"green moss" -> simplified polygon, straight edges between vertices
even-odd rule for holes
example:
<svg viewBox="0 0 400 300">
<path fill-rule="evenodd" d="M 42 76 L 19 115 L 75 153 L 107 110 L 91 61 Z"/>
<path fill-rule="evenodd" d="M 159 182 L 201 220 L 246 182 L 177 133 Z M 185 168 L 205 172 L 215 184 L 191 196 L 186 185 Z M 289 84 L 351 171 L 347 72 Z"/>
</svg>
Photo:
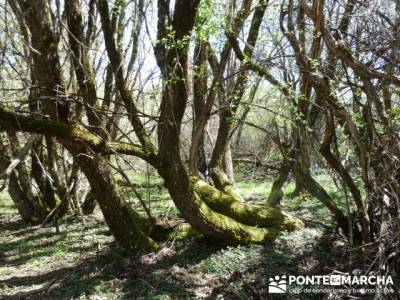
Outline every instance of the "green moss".
<svg viewBox="0 0 400 300">
<path fill-rule="evenodd" d="M 272 240 L 276 237 L 279 232 L 279 230 L 272 229 L 258 228 L 251 226 L 246 225 L 239 222 L 235 220 L 224 214 L 219 213 L 210 209 L 210 207 L 200 198 L 198 194 L 195 194 L 195 201 L 198 206 L 199 214 L 210 223 L 210 226 L 214 226 L 218 228 L 226 236 L 225 240 L 218 240 L 215 242 L 230 243 L 237 243 L 241 244 L 254 243 L 259 243 L 265 240 Z M 214 239 L 211 235 L 206 237 L 210 239 Z"/>
<path fill-rule="evenodd" d="M 144 159 L 148 159 L 149 153 L 144 153 L 142 147 L 134 144 L 128 143 L 107 142 L 98 136 L 82 128 L 76 126 L 72 127 L 66 124 L 47 119 L 41 117 L 29 116 L 13 112 L 13 111 L 1 105 L 0 106 L 0 127 L 11 128 L 15 129 L 15 124 L 18 124 L 18 130 L 41 134 L 45 134 L 54 136 L 60 139 L 62 143 L 73 144 L 76 149 L 80 145 L 86 147 L 91 147 L 91 149 L 104 154 L 111 154 L 116 153 L 135 155 Z"/>
<path fill-rule="evenodd" d="M 187 223 L 183 223 L 174 228 L 174 230 L 169 234 L 168 235 L 168 239 L 183 240 L 190 238 L 201 238 L 202 236 L 201 234 L 194 230 L 191 225 Z"/>
<path fill-rule="evenodd" d="M 237 201 L 236 197 L 233 197 L 224 193 L 209 185 L 203 181 L 192 178 L 192 182 L 194 182 L 195 191 L 199 194 L 202 200 L 212 209 L 230 217 L 237 221 L 247 225 L 275 228 L 282 230 L 293 230 L 301 228 L 304 226 L 303 222 L 297 218 L 286 213 L 277 208 L 274 208 L 266 206 L 249 205 L 243 202 Z"/>
<path fill-rule="evenodd" d="M 157 242 L 147 235 L 147 233 L 151 232 L 151 222 L 139 214 L 135 212 L 132 208 L 128 207 L 128 211 L 131 219 L 136 226 L 135 227 L 130 229 L 135 231 L 138 238 L 138 252 L 148 252 L 160 250 L 158 245 Z"/>
</svg>

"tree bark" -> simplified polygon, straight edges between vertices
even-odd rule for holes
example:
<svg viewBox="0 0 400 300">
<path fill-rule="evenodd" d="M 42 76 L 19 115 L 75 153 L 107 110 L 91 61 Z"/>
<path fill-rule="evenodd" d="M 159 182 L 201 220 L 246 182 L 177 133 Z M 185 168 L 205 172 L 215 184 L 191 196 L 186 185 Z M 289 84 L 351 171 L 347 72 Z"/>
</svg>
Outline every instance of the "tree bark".
<svg viewBox="0 0 400 300">
<path fill-rule="evenodd" d="M 64 86 L 57 47 L 57 41 L 51 28 L 48 3 L 46 0 L 20 2 L 22 10 L 25 14 L 26 22 L 31 30 L 32 42 L 35 51 L 32 68 L 41 88 L 41 94 L 55 97 L 54 101 L 46 101 L 43 105 L 43 111 L 53 119 L 64 123 L 54 122 L 59 125 L 55 128 L 36 128 L 37 130 L 52 131 L 56 134 L 72 134 L 74 130 L 71 125 L 69 105 L 59 94 L 64 95 Z M 151 251 L 157 249 L 157 244 L 142 231 L 137 224 L 135 213 L 123 200 L 119 194 L 113 181 L 110 170 L 104 157 L 100 156 L 92 158 L 93 150 L 87 142 L 74 143 L 70 140 L 61 138 L 59 142 L 67 147 L 79 164 L 89 181 L 95 197 L 100 205 L 107 224 L 118 242 L 130 251 Z M 75 133 L 79 131 L 83 134 L 82 138 L 90 136 L 98 141 L 102 139 L 88 132 L 75 128 Z M 2 107 L 2 112 L 7 116 L 9 112 Z M 13 122 L 16 118 L 10 116 L 9 121 Z M 39 125 L 42 120 L 35 120 Z M 7 121 L 2 118 L 2 122 Z"/>
<path fill-rule="evenodd" d="M 91 186 L 91 191 L 99 204 L 107 224 L 111 232 L 117 241 L 127 250 L 134 254 L 143 252 L 156 251 L 158 247 L 157 243 L 144 233 L 140 226 L 140 219 L 128 204 L 121 198 L 114 180 L 111 175 L 108 164 L 105 158 L 100 155 L 93 156 L 81 155 L 76 156 L 77 161 L 85 174 Z M 72 153 L 75 149 L 70 149 Z"/>
<path fill-rule="evenodd" d="M 273 207 L 277 206 L 280 202 L 283 197 L 284 194 L 282 190 L 283 186 L 287 180 L 288 177 L 290 172 L 290 167 L 284 162 L 283 162 L 278 172 L 278 174 L 274 181 L 269 195 L 267 199 L 267 204 Z"/>
<path fill-rule="evenodd" d="M 33 224 L 39 224 L 46 215 L 46 208 L 41 201 L 41 200 L 37 195 L 33 193 L 27 170 L 26 171 L 24 162 L 20 162 L 18 166 L 10 172 L 8 180 L 8 193 L 15 204 L 19 212 L 21 217 L 24 221 Z M 18 148 L 13 151 L 7 147 L 0 136 L 0 173 L 3 173 L 3 169 L 5 170 L 11 165 L 11 159 L 7 156 L 7 152 L 10 156 L 13 152 L 18 151 Z M 19 147 L 19 143 L 15 145 L 17 138 L 15 135 L 14 140 L 13 147 L 15 147 Z"/>
</svg>

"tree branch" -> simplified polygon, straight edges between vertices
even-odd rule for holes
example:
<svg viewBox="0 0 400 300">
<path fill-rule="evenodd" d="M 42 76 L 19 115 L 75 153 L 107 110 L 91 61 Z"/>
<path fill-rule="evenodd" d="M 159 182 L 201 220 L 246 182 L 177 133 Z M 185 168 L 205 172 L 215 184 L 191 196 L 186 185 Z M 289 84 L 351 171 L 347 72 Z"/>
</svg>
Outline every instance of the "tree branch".
<svg viewBox="0 0 400 300">
<path fill-rule="evenodd" d="M 77 147 L 82 146 L 89 146 L 92 151 L 96 153 L 107 154 L 114 154 L 116 153 L 136 156 L 153 165 L 155 164 L 155 162 L 148 153 L 144 150 L 142 146 L 137 144 L 118 142 L 109 142 L 94 134 L 82 128 L 76 126 L 72 127 L 60 122 L 58 122 L 40 117 L 22 114 L 13 111 L 0 104 L 0 131 L 8 129 L 12 129 L 17 131 L 48 135 L 56 137 L 62 141 L 62 143 L 72 143 Z"/>
</svg>

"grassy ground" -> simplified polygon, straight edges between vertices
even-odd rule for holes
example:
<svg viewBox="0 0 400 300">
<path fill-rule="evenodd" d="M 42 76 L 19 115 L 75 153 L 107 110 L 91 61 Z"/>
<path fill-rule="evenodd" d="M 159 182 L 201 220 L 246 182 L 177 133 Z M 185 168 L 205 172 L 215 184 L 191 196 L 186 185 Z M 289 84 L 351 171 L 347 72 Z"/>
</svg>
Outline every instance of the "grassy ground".
<svg viewBox="0 0 400 300">
<path fill-rule="evenodd" d="M 81 219 L 70 217 L 63 220 L 60 226 L 60 233 L 56 233 L 55 228 L 43 228 L 34 230 L 23 224 L 10 200 L 3 194 L 0 201 L 0 298 L 4 297 L 12 299 L 26 298 L 37 299 L 188 299 L 200 298 L 217 299 L 265 299 L 269 297 L 267 291 L 269 277 L 286 274 L 291 275 L 326 274 L 333 269 L 343 269 L 341 259 L 343 249 L 336 248 L 338 241 L 333 241 L 334 235 L 329 227 L 330 220 L 326 211 L 319 203 L 306 197 L 284 200 L 284 208 L 304 218 L 317 219 L 320 223 L 293 233 L 284 232 L 275 242 L 258 245 L 223 247 L 210 245 L 203 241 L 192 240 L 183 242 L 171 241 L 164 243 L 160 252 L 137 257 L 130 257 L 115 245 L 98 211 L 92 216 Z M 150 203 L 154 214 L 165 217 L 169 213 L 177 213 L 165 191 L 155 187 L 149 191 L 145 189 L 141 190 L 143 198 Z M 251 183 L 240 181 L 237 186 L 248 201 L 257 202 L 264 200 L 270 187 L 264 180 L 253 179 Z M 290 185 L 285 189 L 288 194 L 294 187 Z M 127 199 L 131 195 L 126 191 Z M 137 205 L 132 198 L 132 205 Z M 313 298 L 309 294 L 306 299 Z"/>
</svg>

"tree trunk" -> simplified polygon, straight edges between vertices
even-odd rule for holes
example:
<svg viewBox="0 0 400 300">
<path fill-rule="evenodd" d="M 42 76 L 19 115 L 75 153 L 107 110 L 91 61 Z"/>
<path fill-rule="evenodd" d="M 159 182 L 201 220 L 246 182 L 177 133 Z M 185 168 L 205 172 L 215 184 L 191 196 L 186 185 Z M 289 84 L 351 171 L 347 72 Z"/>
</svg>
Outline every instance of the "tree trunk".
<svg viewBox="0 0 400 300">
<path fill-rule="evenodd" d="M 233 185 L 235 184 L 234 173 L 234 168 L 232 156 L 232 151 L 230 142 L 228 142 L 226 151 L 225 152 L 223 166 L 224 171 L 230 183 Z"/>
<path fill-rule="evenodd" d="M 343 213 L 336 205 L 333 200 L 322 186 L 316 181 L 312 177 L 308 172 L 304 172 L 298 168 L 294 167 L 292 170 L 296 178 L 301 184 L 308 192 L 310 194 L 316 198 L 328 208 L 333 215 L 333 217 L 336 222 L 346 236 L 349 236 L 349 225 L 348 221 L 346 217 Z"/>
<path fill-rule="evenodd" d="M 210 163 L 210 171 L 217 188 L 225 192 L 229 191 L 237 196 L 238 194 L 235 192 L 233 187 L 234 181 L 232 161 L 230 151 L 230 141 L 235 123 L 235 114 L 236 114 L 243 96 L 245 92 L 245 88 L 248 82 L 248 77 L 249 73 L 247 69 L 243 69 L 239 74 L 236 80 L 233 84 L 233 88 L 224 99 L 220 99 L 220 105 L 221 107 L 218 132 Z M 246 42 L 244 53 L 246 57 L 251 58 L 255 47 L 263 17 L 265 13 L 268 3 L 268 1 L 260 1 L 255 8 Z M 223 170 L 225 174 L 221 174 Z"/>
<path fill-rule="evenodd" d="M 8 192 L 16 207 L 22 219 L 26 222 L 32 224 L 39 224 L 45 216 L 45 210 L 43 209 L 38 210 L 32 205 L 31 201 L 26 194 L 22 188 L 18 179 L 17 175 L 14 170 L 9 177 L 8 188 Z M 0 159 L 0 173 L 7 168 L 10 162 L 1 158 Z"/>
<path fill-rule="evenodd" d="M 90 183 L 91 187 L 91 191 L 99 204 L 104 216 L 106 222 L 111 232 L 115 238 L 125 249 L 135 253 L 154 251 L 158 249 L 157 243 L 144 233 L 140 226 L 141 222 L 137 215 L 127 203 L 123 200 L 119 194 L 107 162 L 105 158 L 100 156 L 93 157 L 78 155 L 77 160 Z"/>
<path fill-rule="evenodd" d="M 193 78 L 193 124 L 192 141 L 198 143 L 199 146 L 190 153 L 189 165 L 189 169 L 192 174 L 201 177 L 205 177 L 207 170 L 207 166 L 205 150 L 205 145 L 204 132 L 203 130 L 200 136 L 196 137 L 196 130 L 201 122 L 201 117 L 205 109 L 205 98 L 207 94 L 207 73 L 206 75 L 207 61 L 206 46 L 203 42 L 198 42 L 195 48 L 193 57 L 195 68 Z M 197 137 L 200 141 L 194 141 Z"/>
<path fill-rule="evenodd" d="M 82 204 L 81 203 L 81 207 L 83 214 L 87 215 L 91 215 L 93 212 L 96 206 L 96 200 L 91 190 L 86 196 Z"/>
<path fill-rule="evenodd" d="M 40 223 L 46 214 L 46 208 L 42 203 L 37 195 L 33 194 L 31 186 L 29 181 L 27 182 L 25 177 L 22 179 L 19 172 L 18 173 L 18 167 L 21 172 L 26 176 L 26 171 L 23 164 L 14 169 L 11 173 L 9 177 L 8 188 L 8 192 L 11 198 L 15 204 L 18 210 L 21 217 L 24 221 L 32 224 L 36 224 Z M 7 154 L 11 154 L 11 150 L 7 148 L 0 135 L 0 174 L 10 165 L 11 161 Z M 25 186 L 28 182 L 29 186 Z"/>
<path fill-rule="evenodd" d="M 242 243 L 261 242 L 267 239 L 275 239 L 280 230 L 276 228 L 267 229 L 265 228 L 258 228 L 251 226 L 242 224 L 223 214 L 213 211 L 203 200 L 200 194 L 196 192 L 183 165 L 179 160 L 173 161 L 172 162 L 170 156 L 167 161 L 161 166 L 159 171 L 165 181 L 165 184 L 175 204 L 184 217 L 195 230 L 203 235 L 208 239 L 218 243 Z"/>
<path fill-rule="evenodd" d="M 283 162 L 278 172 L 278 174 L 274 181 L 269 195 L 267 199 L 267 204 L 271 206 L 272 207 L 274 207 L 279 204 L 284 194 L 282 190 L 283 186 L 287 180 L 288 177 L 290 172 L 290 167 L 284 162 Z"/>
<path fill-rule="evenodd" d="M 93 194 L 98 202 L 103 213 L 106 222 L 117 241 L 125 248 L 131 251 L 152 251 L 157 249 L 157 244 L 146 235 L 139 227 L 136 222 L 136 215 L 120 196 L 114 182 L 106 160 L 100 156 L 93 158 L 89 146 L 76 144 L 63 139 L 59 139 L 60 143 L 67 147 L 81 167 L 90 183 Z M 43 112 L 55 120 L 71 126 L 71 117 L 68 102 L 64 101 L 65 97 L 59 97 L 64 94 L 64 84 L 62 76 L 60 61 L 57 48 L 57 40 L 51 28 L 48 2 L 43 0 L 21 2 L 20 4 L 28 25 L 31 30 L 32 40 L 32 45 L 36 50 L 33 54 L 33 72 L 42 88 L 40 92 L 55 98 L 54 101 L 46 101 L 43 105 Z"/>
<path fill-rule="evenodd" d="M 46 174 L 43 169 L 45 165 L 43 152 L 42 145 L 42 139 L 41 139 L 35 143 L 32 149 L 31 154 L 31 173 L 33 178 L 36 182 L 42 196 L 43 202 L 50 210 L 54 209 L 57 205 L 59 201 L 59 199 L 56 195 L 54 191 L 53 186 L 49 178 Z"/>
<path fill-rule="evenodd" d="M 270 228 L 276 228 L 284 230 L 293 230 L 301 228 L 303 224 L 301 220 L 286 213 L 277 208 L 266 206 L 249 205 L 241 201 L 230 194 L 224 193 L 202 181 L 192 177 L 192 181 L 194 185 L 194 190 L 209 207 L 215 211 L 223 214 L 243 224 L 254 226 Z"/>
</svg>

